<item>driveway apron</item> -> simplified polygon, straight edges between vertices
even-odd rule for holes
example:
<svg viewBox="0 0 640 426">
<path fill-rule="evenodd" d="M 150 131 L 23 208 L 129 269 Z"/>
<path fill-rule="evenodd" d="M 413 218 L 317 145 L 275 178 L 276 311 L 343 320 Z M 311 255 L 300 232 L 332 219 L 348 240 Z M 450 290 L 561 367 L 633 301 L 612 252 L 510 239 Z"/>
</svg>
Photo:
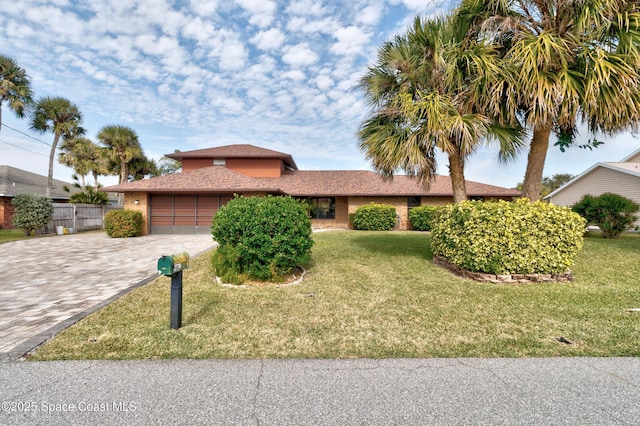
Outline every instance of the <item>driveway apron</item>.
<svg viewBox="0 0 640 426">
<path fill-rule="evenodd" d="M 56 333 L 139 285 L 151 281 L 156 275 L 157 259 L 163 255 L 187 251 L 192 257 L 216 246 L 210 235 L 152 235 L 141 237 L 120 239 L 107 237 L 103 231 L 38 238 L 0 244 L 0 361 L 14 360 L 45 341 Z"/>
</svg>

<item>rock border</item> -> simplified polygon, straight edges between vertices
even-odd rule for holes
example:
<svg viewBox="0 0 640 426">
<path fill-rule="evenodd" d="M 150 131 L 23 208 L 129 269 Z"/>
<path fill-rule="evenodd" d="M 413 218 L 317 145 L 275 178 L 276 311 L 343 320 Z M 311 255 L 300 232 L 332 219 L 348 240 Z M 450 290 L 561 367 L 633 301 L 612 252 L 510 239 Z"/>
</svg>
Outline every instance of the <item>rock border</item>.
<svg viewBox="0 0 640 426">
<path fill-rule="evenodd" d="M 296 285 L 301 283 L 304 279 L 307 272 L 306 269 L 301 266 L 297 266 L 302 272 L 300 276 L 295 280 L 288 283 L 277 284 L 277 283 L 262 285 L 264 286 L 258 285 L 249 285 L 241 284 L 237 285 L 235 284 L 223 283 L 220 277 L 216 276 L 214 279 L 215 283 L 228 288 L 251 288 L 274 287 L 286 287 Z"/>
<path fill-rule="evenodd" d="M 545 282 L 572 282 L 575 278 L 570 269 L 563 273 L 553 274 L 505 274 L 505 275 L 476 272 L 472 272 L 451 263 L 446 258 L 439 256 L 434 256 L 433 261 L 435 264 L 458 276 L 480 282 L 486 282 L 498 284 L 525 284 Z"/>
</svg>

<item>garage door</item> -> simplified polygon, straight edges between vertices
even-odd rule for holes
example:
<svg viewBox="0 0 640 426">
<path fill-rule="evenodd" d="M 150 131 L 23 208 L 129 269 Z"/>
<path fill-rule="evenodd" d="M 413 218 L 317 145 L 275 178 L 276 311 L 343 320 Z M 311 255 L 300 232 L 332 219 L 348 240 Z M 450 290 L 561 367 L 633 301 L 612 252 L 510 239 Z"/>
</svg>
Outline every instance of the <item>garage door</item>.
<svg viewBox="0 0 640 426">
<path fill-rule="evenodd" d="M 221 206 L 226 204 L 233 197 L 226 195 L 152 195 L 150 201 L 150 233 L 155 234 L 209 234 L 212 218 Z"/>
</svg>

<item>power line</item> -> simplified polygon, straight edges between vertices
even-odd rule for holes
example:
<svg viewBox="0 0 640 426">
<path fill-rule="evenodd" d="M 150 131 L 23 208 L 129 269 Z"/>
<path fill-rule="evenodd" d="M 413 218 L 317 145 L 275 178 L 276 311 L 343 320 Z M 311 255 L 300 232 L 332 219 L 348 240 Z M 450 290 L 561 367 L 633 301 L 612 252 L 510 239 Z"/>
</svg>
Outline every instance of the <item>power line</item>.
<svg viewBox="0 0 640 426">
<path fill-rule="evenodd" d="M 51 147 L 51 144 L 43 141 L 30 135 L 23 132 L 7 125 L 5 123 L 1 123 L 3 127 L 5 127 L 16 132 L 21 134 L 34 140 L 50 147 Z"/>
<path fill-rule="evenodd" d="M 46 157 L 48 157 L 48 155 L 43 154 L 39 152 L 31 150 L 21 146 L 17 145 L 1 140 L 0 139 L 0 143 L 4 143 L 11 146 L 39 155 Z"/>
</svg>

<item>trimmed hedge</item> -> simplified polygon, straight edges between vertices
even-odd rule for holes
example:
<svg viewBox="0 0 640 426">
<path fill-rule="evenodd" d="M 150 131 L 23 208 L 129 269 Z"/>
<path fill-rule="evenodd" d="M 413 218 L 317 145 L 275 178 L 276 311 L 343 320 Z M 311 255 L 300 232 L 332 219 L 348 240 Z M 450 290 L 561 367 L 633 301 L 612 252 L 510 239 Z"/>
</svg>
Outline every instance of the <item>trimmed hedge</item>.
<svg viewBox="0 0 640 426">
<path fill-rule="evenodd" d="M 352 221 L 354 228 L 358 230 L 388 231 L 392 230 L 396 223 L 396 208 L 390 205 L 372 203 L 357 208 Z"/>
<path fill-rule="evenodd" d="M 583 247 L 583 238 L 586 221 L 567 207 L 560 207 L 542 202 L 530 203 L 528 199 L 520 199 L 513 203 L 504 201 L 492 202 L 467 201 L 459 204 L 443 207 L 437 217 L 432 230 L 432 247 L 434 255 L 441 256 L 453 264 L 470 271 L 497 274 L 528 274 L 532 273 L 549 274 L 565 272 L 574 262 L 578 252 Z"/>
<path fill-rule="evenodd" d="M 409 209 L 408 215 L 414 230 L 421 231 L 430 231 L 433 225 L 439 206 L 424 205 Z"/>
<path fill-rule="evenodd" d="M 111 210 L 105 216 L 105 229 L 109 237 L 118 238 L 136 237 L 142 235 L 144 220 L 141 212 L 132 210 Z"/>
<path fill-rule="evenodd" d="M 214 253 L 212 260 L 216 275 L 229 283 L 239 283 L 248 277 L 260 280 L 271 280 L 289 272 L 293 268 L 308 260 L 313 242 L 311 235 L 311 222 L 302 203 L 290 197 L 236 197 L 218 211 L 212 221 L 212 234 L 219 247 Z"/>
</svg>

